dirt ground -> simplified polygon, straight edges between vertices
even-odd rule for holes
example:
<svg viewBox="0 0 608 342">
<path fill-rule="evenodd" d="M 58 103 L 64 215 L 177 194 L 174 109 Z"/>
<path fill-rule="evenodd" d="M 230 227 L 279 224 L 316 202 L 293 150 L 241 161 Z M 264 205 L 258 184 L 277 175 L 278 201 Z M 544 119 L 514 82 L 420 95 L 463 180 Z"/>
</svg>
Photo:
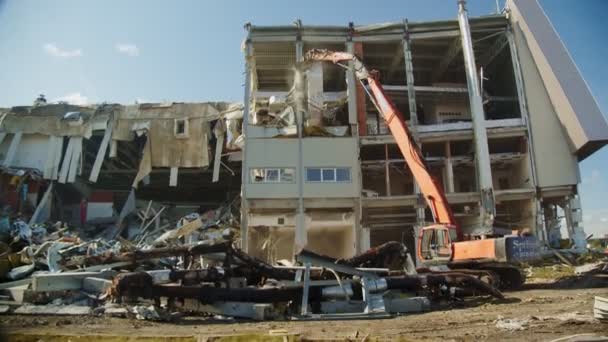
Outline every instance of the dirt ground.
<svg viewBox="0 0 608 342">
<path fill-rule="evenodd" d="M 128 319 L 99 317 L 33 316 L 6 315 L 0 317 L 4 331 L 8 333 L 9 340 L 22 341 L 53 341 L 60 340 L 83 341 L 98 340 L 115 341 L 154 340 L 177 341 L 228 340 L 260 340 L 264 339 L 291 340 L 386 340 L 476 341 L 481 340 L 506 341 L 549 341 L 569 335 L 591 333 L 608 336 L 608 323 L 595 320 L 592 315 L 594 296 L 608 296 L 608 283 L 605 279 L 600 281 L 579 280 L 554 283 L 539 282 L 528 284 L 520 291 L 506 293 L 506 299 L 501 301 L 484 298 L 453 305 L 451 310 L 439 310 L 426 313 L 405 315 L 387 319 L 372 320 L 284 322 L 271 321 L 267 322 L 234 321 L 224 322 L 202 317 L 186 317 L 172 323 L 161 323 Z"/>
</svg>

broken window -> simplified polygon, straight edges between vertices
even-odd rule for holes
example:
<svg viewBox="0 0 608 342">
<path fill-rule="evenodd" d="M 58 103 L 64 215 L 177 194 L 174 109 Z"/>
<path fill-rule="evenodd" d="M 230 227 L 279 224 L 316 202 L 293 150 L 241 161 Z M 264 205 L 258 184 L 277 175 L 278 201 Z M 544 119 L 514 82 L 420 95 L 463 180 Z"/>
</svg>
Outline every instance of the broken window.
<svg viewBox="0 0 608 342">
<path fill-rule="evenodd" d="M 293 183 L 295 178 L 295 168 L 250 168 L 251 180 L 252 183 Z"/>
<path fill-rule="evenodd" d="M 278 182 L 279 180 L 279 169 L 267 169 L 266 172 L 266 181 L 269 182 Z"/>
<path fill-rule="evenodd" d="M 290 183 L 294 182 L 295 176 L 295 169 L 289 168 L 283 168 L 285 169 L 280 169 L 280 177 L 281 181 L 286 183 Z"/>
<path fill-rule="evenodd" d="M 174 124 L 174 134 L 176 138 L 187 138 L 188 136 L 188 120 L 186 119 L 175 119 Z"/>
</svg>

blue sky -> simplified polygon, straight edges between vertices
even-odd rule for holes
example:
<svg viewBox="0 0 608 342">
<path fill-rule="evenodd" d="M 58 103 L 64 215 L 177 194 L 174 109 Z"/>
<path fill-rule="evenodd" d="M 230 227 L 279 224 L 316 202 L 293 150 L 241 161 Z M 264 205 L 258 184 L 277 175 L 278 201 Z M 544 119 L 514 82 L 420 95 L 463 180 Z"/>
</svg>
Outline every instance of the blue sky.
<svg viewBox="0 0 608 342">
<path fill-rule="evenodd" d="M 261 25 L 289 24 L 298 17 L 306 24 L 346 25 L 350 21 L 360 24 L 397 21 L 407 17 L 410 21 L 455 18 L 457 11 L 456 0 L 328 1 L 313 0 L 299 1 L 274 0 L 266 1 L 214 1 L 102 0 L 90 1 L 68 0 L 43 1 L 29 0 L 0 0 L 0 107 L 30 104 L 37 95 L 44 92 L 50 100 L 65 99 L 78 102 L 109 102 L 132 103 L 136 100 L 209 101 L 218 100 L 241 101 L 243 93 L 243 59 L 240 47 L 245 34 L 243 26 L 246 22 Z M 608 112 L 608 69 L 604 65 L 608 59 L 607 29 L 601 14 L 608 13 L 608 0 L 540 0 L 541 4 L 565 43 L 600 105 L 605 116 Z M 604 148 L 581 163 L 581 190 L 586 228 L 588 232 L 608 234 L 608 148 Z M 470 15 L 483 15 L 495 11 L 495 0 L 468 0 Z"/>
</svg>

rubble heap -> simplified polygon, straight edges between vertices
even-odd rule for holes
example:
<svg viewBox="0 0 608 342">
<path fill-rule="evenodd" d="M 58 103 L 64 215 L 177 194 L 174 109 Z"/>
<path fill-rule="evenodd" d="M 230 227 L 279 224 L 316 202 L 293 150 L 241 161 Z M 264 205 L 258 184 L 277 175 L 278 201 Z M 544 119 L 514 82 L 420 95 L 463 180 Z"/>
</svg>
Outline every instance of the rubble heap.
<svg viewBox="0 0 608 342">
<path fill-rule="evenodd" d="M 192 213 L 176 219 L 171 218 L 164 206 L 150 201 L 147 206 L 132 210 L 125 209 L 115 220 L 93 220 L 78 229 L 61 222 L 29 225 L 17 215 L 9 224 L 0 260 L 2 278 L 6 281 L 0 284 L 6 311 L 21 314 L 99 314 L 157 320 L 171 319 L 185 313 L 210 314 L 255 319 L 318 318 L 348 315 L 352 317 L 388 316 L 393 313 L 428 311 L 434 301 L 469 295 L 484 295 L 502 298 L 502 294 L 490 285 L 473 276 L 456 272 L 433 272 L 417 274 L 406 248 L 401 243 L 389 242 L 349 259 L 334 259 L 305 250 L 298 253 L 295 264 L 272 265 L 249 255 L 238 248 L 238 224 L 233 203 L 204 213 Z"/>
</svg>

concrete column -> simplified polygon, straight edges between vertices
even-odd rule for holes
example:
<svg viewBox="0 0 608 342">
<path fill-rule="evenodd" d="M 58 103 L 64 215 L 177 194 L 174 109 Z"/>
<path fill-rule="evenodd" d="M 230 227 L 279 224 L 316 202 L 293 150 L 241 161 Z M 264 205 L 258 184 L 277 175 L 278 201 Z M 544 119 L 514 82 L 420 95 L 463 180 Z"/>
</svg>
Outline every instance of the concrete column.
<svg viewBox="0 0 608 342">
<path fill-rule="evenodd" d="M 353 172 L 359 173 L 358 184 L 352 184 L 358 188 L 358 194 L 354 202 L 353 211 L 355 216 L 354 221 L 354 228 L 355 247 L 356 253 L 360 253 L 365 250 L 369 249 L 370 241 L 369 230 L 361 227 L 363 211 L 361 205 L 362 175 L 360 157 L 359 131 L 358 120 L 358 104 L 359 92 L 357 86 L 360 84 L 355 75 L 353 68 L 353 62 L 349 61 L 349 70 L 345 70 L 346 74 L 348 103 L 349 122 L 351 129 L 351 134 L 356 140 L 359 147 L 357 150 L 357 167 Z M 346 51 L 350 53 L 354 53 L 354 42 L 348 41 L 345 45 Z"/>
<path fill-rule="evenodd" d="M 410 113 L 410 119 L 409 128 L 414 140 L 421 150 L 421 147 L 418 139 L 417 128 L 418 123 L 417 110 L 415 91 L 415 87 L 411 49 L 411 44 L 410 40 L 407 20 L 404 20 L 404 37 L 402 41 L 403 50 L 406 76 L 409 109 Z M 416 208 L 416 212 L 417 226 L 420 227 L 424 226 L 425 222 L 425 208 L 421 206 Z M 414 180 L 414 193 L 420 197 L 420 190 L 417 183 Z"/>
<path fill-rule="evenodd" d="M 307 231 L 303 198 L 304 175 L 303 156 L 303 132 L 306 110 L 306 106 L 304 92 L 304 83 L 303 70 L 301 70 L 301 63 L 303 60 L 303 43 L 299 34 L 296 43 L 296 67 L 294 81 L 295 79 L 295 97 L 296 121 L 298 137 L 298 157 L 297 172 L 298 194 L 298 206 L 296 214 L 296 226 L 294 244 L 294 255 L 299 253 L 307 244 Z"/>
<path fill-rule="evenodd" d="M 472 233 L 479 235 L 492 233 L 494 220 L 496 214 L 492 180 L 491 168 L 487 135 L 485 124 L 485 114 L 483 108 L 481 93 L 478 77 L 469 25 L 468 15 L 465 6 L 465 0 L 458 0 L 459 12 L 458 17 L 461 35 L 462 47 L 464 58 L 473 127 L 475 146 L 475 154 L 476 168 L 478 183 L 478 189 L 480 193 L 480 227 L 477 227 Z"/>
<path fill-rule="evenodd" d="M 537 179 L 536 162 L 534 154 L 534 144 L 531 129 L 527 104 L 527 98 L 526 98 L 522 72 L 517 51 L 517 48 L 511 27 L 505 32 L 508 41 L 517 90 L 519 107 L 520 107 L 521 118 L 526 126 L 526 132 L 528 148 L 528 156 L 530 163 L 530 171 L 532 183 L 532 186 L 536 187 L 537 183 Z"/>
<path fill-rule="evenodd" d="M 244 105 L 243 113 L 242 134 L 244 138 L 244 144 L 242 148 L 242 174 L 241 197 L 241 247 L 246 253 L 248 250 L 248 217 L 249 213 L 247 195 L 246 193 L 249 175 L 246 150 L 247 148 L 247 129 L 249 122 L 250 111 L 251 91 L 252 87 L 251 82 L 251 72 L 252 46 L 252 42 L 248 39 L 246 43 L 245 54 L 245 84 L 244 82 L 245 91 L 243 103 Z"/>
<path fill-rule="evenodd" d="M 454 183 L 453 166 L 452 162 L 450 146 L 450 142 L 446 140 L 445 145 L 445 160 L 444 164 L 445 184 L 445 191 L 448 193 L 454 193 Z"/>
</svg>

